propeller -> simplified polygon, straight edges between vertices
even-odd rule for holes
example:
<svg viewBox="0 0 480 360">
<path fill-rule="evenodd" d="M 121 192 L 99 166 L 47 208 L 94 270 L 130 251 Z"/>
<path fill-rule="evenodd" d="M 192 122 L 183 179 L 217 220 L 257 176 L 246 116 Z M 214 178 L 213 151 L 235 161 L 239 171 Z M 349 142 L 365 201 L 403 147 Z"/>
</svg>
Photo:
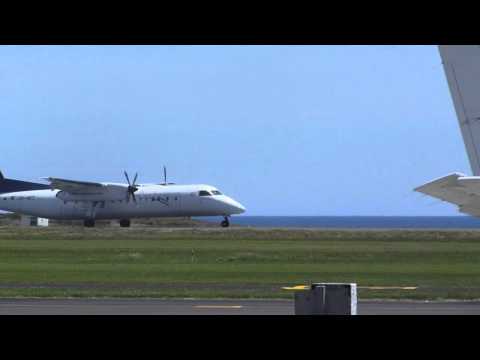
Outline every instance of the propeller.
<svg viewBox="0 0 480 360">
<path fill-rule="evenodd" d="M 175 183 L 168 183 L 167 180 L 167 170 L 165 164 L 163 167 L 164 182 L 159 184 L 160 185 L 164 185 L 164 186 L 168 185 L 172 185 Z"/>
<path fill-rule="evenodd" d="M 164 180 L 164 182 L 159 185 L 173 185 L 176 183 L 168 183 L 167 180 L 167 171 L 166 166 L 163 166 Z"/>
<path fill-rule="evenodd" d="M 127 201 L 130 201 L 130 198 L 133 198 L 133 200 L 136 204 L 136 199 L 134 194 L 137 190 L 138 192 L 138 188 L 135 184 L 138 176 L 138 173 L 136 173 L 132 183 L 130 183 L 130 180 L 128 175 L 126 171 L 124 171 L 125 176 L 129 185 L 127 189 Z"/>
</svg>

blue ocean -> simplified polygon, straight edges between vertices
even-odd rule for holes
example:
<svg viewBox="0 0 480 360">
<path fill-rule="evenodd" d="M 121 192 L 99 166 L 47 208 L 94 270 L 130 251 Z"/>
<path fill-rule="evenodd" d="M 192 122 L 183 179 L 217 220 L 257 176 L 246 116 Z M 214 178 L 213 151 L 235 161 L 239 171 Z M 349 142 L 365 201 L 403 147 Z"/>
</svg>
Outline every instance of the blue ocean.
<svg viewBox="0 0 480 360">
<path fill-rule="evenodd" d="M 431 217 L 385 216 L 386 217 L 378 216 L 233 216 L 230 220 L 231 224 L 254 227 L 265 227 L 270 228 L 274 227 L 289 228 L 312 228 L 335 229 L 480 229 L 480 219 L 467 216 Z M 220 222 L 219 218 L 202 218 L 205 220 L 215 222 Z"/>
</svg>

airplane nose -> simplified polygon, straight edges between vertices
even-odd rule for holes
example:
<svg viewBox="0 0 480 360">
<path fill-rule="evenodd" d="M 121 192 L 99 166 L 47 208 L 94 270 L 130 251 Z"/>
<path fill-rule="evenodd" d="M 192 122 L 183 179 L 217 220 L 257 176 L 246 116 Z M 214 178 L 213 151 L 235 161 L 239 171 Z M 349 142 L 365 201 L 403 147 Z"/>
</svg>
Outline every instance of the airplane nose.
<svg viewBox="0 0 480 360">
<path fill-rule="evenodd" d="M 225 199 L 228 206 L 230 214 L 240 214 L 245 212 L 246 210 L 246 209 L 243 205 L 236 201 L 230 198 Z"/>
<path fill-rule="evenodd" d="M 247 210 L 246 209 L 243 205 L 238 202 L 236 202 L 236 207 L 239 214 L 243 213 Z"/>
</svg>

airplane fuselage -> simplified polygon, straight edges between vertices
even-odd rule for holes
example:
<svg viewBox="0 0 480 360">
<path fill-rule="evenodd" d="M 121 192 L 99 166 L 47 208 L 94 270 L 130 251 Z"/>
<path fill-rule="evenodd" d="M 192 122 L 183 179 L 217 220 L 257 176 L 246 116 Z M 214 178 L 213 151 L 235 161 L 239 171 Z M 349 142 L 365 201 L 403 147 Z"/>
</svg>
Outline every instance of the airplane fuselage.
<svg viewBox="0 0 480 360">
<path fill-rule="evenodd" d="M 72 195 L 62 190 L 52 189 L 12 192 L 0 194 L 0 209 L 7 211 L 44 218 L 69 220 L 94 219 L 125 219 L 147 217 L 206 216 L 226 216 L 243 213 L 245 209 L 241 204 L 229 197 L 220 193 L 216 188 L 208 185 L 140 185 L 135 193 L 136 203 L 126 197 L 121 200 L 117 197 L 110 199 L 100 195 L 96 199 L 94 194 L 90 194 L 86 197 L 81 195 Z"/>
</svg>

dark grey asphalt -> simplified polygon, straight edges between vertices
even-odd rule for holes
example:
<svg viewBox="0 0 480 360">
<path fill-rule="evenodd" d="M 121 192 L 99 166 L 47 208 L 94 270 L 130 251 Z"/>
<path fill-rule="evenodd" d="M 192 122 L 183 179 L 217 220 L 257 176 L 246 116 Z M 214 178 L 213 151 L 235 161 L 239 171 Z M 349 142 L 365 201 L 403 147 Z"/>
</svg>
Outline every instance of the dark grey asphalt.
<svg viewBox="0 0 480 360">
<path fill-rule="evenodd" d="M 293 315 L 294 310 L 293 301 L 283 300 L 163 300 L 141 299 L 99 299 L 37 300 L 31 299 L 21 300 L 15 299 L 11 300 L 3 299 L 0 303 L 0 315 L 135 315 Z M 480 302 L 385 302 L 365 302 L 361 301 L 358 305 L 358 311 L 360 315 L 480 315 Z"/>
</svg>

